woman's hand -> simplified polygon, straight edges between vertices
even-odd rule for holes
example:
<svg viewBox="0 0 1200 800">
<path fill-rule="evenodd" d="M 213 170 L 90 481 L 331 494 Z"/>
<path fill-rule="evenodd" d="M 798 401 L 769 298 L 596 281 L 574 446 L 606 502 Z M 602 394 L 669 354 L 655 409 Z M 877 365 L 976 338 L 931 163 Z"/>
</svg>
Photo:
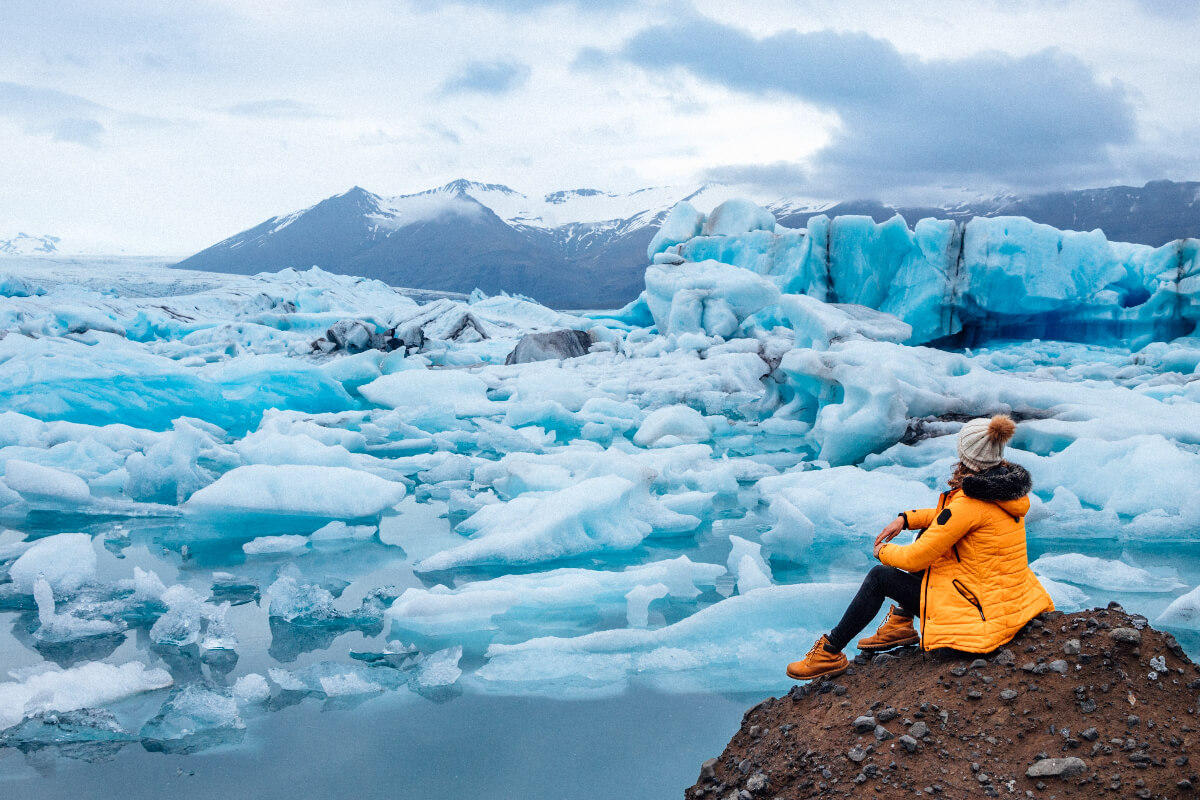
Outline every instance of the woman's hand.
<svg viewBox="0 0 1200 800">
<path fill-rule="evenodd" d="M 904 522 L 902 516 L 897 516 L 893 521 L 886 526 L 880 534 L 876 537 L 874 545 L 873 554 L 877 559 L 881 547 L 896 537 L 900 532 L 904 530 Z"/>
</svg>

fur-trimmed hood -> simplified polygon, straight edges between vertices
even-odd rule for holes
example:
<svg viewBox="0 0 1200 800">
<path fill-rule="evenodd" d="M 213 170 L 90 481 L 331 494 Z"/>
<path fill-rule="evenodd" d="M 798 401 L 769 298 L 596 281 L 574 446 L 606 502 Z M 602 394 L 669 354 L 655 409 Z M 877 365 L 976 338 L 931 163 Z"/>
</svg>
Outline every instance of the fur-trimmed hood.
<svg viewBox="0 0 1200 800">
<path fill-rule="evenodd" d="M 1010 463 L 1001 464 L 977 475 L 969 475 L 962 480 L 962 491 L 967 497 L 994 502 L 998 500 L 1014 500 L 1023 497 L 1033 491 L 1033 479 L 1029 475 L 1029 471 L 1019 464 Z"/>
<path fill-rule="evenodd" d="M 961 488 L 964 495 L 971 498 L 993 503 L 1003 509 L 1015 518 L 1023 517 L 1028 511 L 1030 503 L 1028 495 L 1032 488 L 1032 479 L 1027 470 L 1019 465 L 1011 463 L 1005 463 L 992 468 L 980 474 L 964 477 Z"/>
</svg>

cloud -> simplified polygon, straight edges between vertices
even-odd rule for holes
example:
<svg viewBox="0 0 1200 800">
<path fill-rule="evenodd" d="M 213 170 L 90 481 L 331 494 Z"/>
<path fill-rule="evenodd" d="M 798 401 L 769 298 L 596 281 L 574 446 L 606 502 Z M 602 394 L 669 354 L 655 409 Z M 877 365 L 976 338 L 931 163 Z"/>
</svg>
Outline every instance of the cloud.
<svg viewBox="0 0 1200 800">
<path fill-rule="evenodd" d="M 91 147 L 98 147 L 100 143 L 100 138 L 104 131 L 104 127 L 96 119 L 82 118 L 68 118 L 59 120 L 49 127 L 53 140 L 80 144 Z"/>
<path fill-rule="evenodd" d="M 951 60 L 924 60 L 899 52 L 890 42 L 861 33 L 786 31 L 760 39 L 709 19 L 695 17 L 674 24 L 647 28 L 626 41 L 615 55 L 652 73 L 675 68 L 739 92 L 765 97 L 791 97 L 837 113 L 843 126 L 813 161 L 813 179 L 836 193 L 957 181 L 1029 186 L 1084 180 L 1111 171 L 1110 148 L 1133 142 L 1136 119 L 1129 93 L 1119 82 L 1101 83 L 1085 62 L 1053 48 L 1021 57 L 992 52 Z"/>
<path fill-rule="evenodd" d="M 312 119 L 326 116 L 310 104 L 291 99 L 268 99 L 236 104 L 228 107 L 226 111 L 235 116 L 254 118 L 279 119 Z"/>
<path fill-rule="evenodd" d="M 26 132 L 35 135 L 48 135 L 54 141 L 80 144 L 91 147 L 98 147 L 105 128 L 98 118 L 110 114 L 111 110 L 85 98 L 55 90 L 7 82 L 0 82 L 0 116 L 9 118 L 23 125 Z"/>
<path fill-rule="evenodd" d="M 520 87 L 528 80 L 531 70 L 528 65 L 513 61 L 474 61 L 466 64 L 443 84 L 441 91 L 445 95 L 464 93 L 479 93 L 497 95 L 504 94 Z"/>
<path fill-rule="evenodd" d="M 755 188 L 788 192 L 802 189 L 808 182 L 807 172 L 798 164 L 781 161 L 769 164 L 724 165 L 711 168 L 704 173 L 703 179 L 719 183 L 748 185 Z"/>
</svg>

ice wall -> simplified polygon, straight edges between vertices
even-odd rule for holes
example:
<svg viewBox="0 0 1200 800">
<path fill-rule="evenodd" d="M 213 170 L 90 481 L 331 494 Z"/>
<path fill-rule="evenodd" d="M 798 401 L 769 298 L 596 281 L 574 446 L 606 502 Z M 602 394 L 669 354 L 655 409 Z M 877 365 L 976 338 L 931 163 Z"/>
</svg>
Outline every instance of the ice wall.
<svg viewBox="0 0 1200 800">
<path fill-rule="evenodd" d="M 688 313 L 697 320 L 692 329 L 720 335 L 745 322 L 747 304 L 771 306 L 770 291 L 807 295 L 828 303 L 857 304 L 894 315 L 913 327 L 909 344 L 931 343 L 972 346 L 994 338 L 1048 338 L 1091 341 L 1120 339 L 1136 346 L 1189 334 L 1200 318 L 1200 240 L 1181 239 L 1158 248 L 1107 241 L 1102 231 L 1082 232 L 1063 231 L 1019 217 L 976 218 L 965 224 L 950 220 L 922 219 L 911 230 L 900 215 L 880 224 L 865 216 L 813 217 L 806 231 L 767 227 L 740 202 L 735 216 L 720 206 L 711 213 L 724 223 L 714 229 L 690 205 L 668 219 L 647 253 L 655 265 L 648 270 L 644 301 L 660 330 L 679 333 Z M 726 291 L 714 292 L 721 265 L 725 265 Z M 685 232 L 697 229 L 702 233 L 685 239 Z"/>
</svg>

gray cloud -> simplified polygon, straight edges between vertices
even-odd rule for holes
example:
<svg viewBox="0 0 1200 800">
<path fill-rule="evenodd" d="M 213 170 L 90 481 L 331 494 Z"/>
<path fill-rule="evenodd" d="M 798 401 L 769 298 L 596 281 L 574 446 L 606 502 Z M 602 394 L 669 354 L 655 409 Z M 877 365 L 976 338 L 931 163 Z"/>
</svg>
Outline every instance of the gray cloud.
<svg viewBox="0 0 1200 800">
<path fill-rule="evenodd" d="M 513 61 L 474 61 L 466 64 L 443 84 L 441 91 L 446 95 L 462 93 L 480 93 L 497 95 L 506 93 L 520 87 L 528 80 L 531 70 L 528 65 Z"/>
<path fill-rule="evenodd" d="M 0 82 L 0 116 L 7 117 L 23 125 L 27 133 L 50 136 L 51 140 L 98 147 L 105 128 L 98 118 L 110 114 L 110 109 L 81 97 L 55 90 L 7 82 Z"/>
<path fill-rule="evenodd" d="M 1031 186 L 1073 182 L 1111 171 L 1109 148 L 1133 142 L 1136 116 L 1126 89 L 1119 83 L 1101 84 L 1083 61 L 1052 48 L 1022 58 L 992 52 L 953 60 L 924 61 L 899 52 L 890 42 L 860 33 L 788 31 L 761 39 L 708 19 L 695 17 L 682 23 L 645 29 L 628 40 L 616 55 L 651 72 L 677 68 L 734 90 L 761 96 L 790 96 L 839 114 L 844 127 L 815 160 L 813 180 L 832 193 L 955 181 Z M 584 63 L 598 61 L 590 54 Z"/>
<path fill-rule="evenodd" d="M 326 116 L 318 111 L 310 104 L 291 99 L 268 99 L 238 104 L 228 107 L 227 112 L 236 116 L 252 118 L 285 119 L 310 119 Z"/>
<path fill-rule="evenodd" d="M 724 165 L 711 168 L 704 173 L 704 179 L 720 183 L 748 185 L 757 188 L 770 190 L 799 191 L 808 184 L 808 173 L 798 164 L 781 161 L 769 164 Z"/>
<path fill-rule="evenodd" d="M 97 120 L 88 118 L 64 118 L 53 123 L 49 128 L 52 138 L 56 141 L 76 143 L 91 147 L 98 147 L 100 143 L 100 138 L 104 131 L 104 127 Z"/>
</svg>

